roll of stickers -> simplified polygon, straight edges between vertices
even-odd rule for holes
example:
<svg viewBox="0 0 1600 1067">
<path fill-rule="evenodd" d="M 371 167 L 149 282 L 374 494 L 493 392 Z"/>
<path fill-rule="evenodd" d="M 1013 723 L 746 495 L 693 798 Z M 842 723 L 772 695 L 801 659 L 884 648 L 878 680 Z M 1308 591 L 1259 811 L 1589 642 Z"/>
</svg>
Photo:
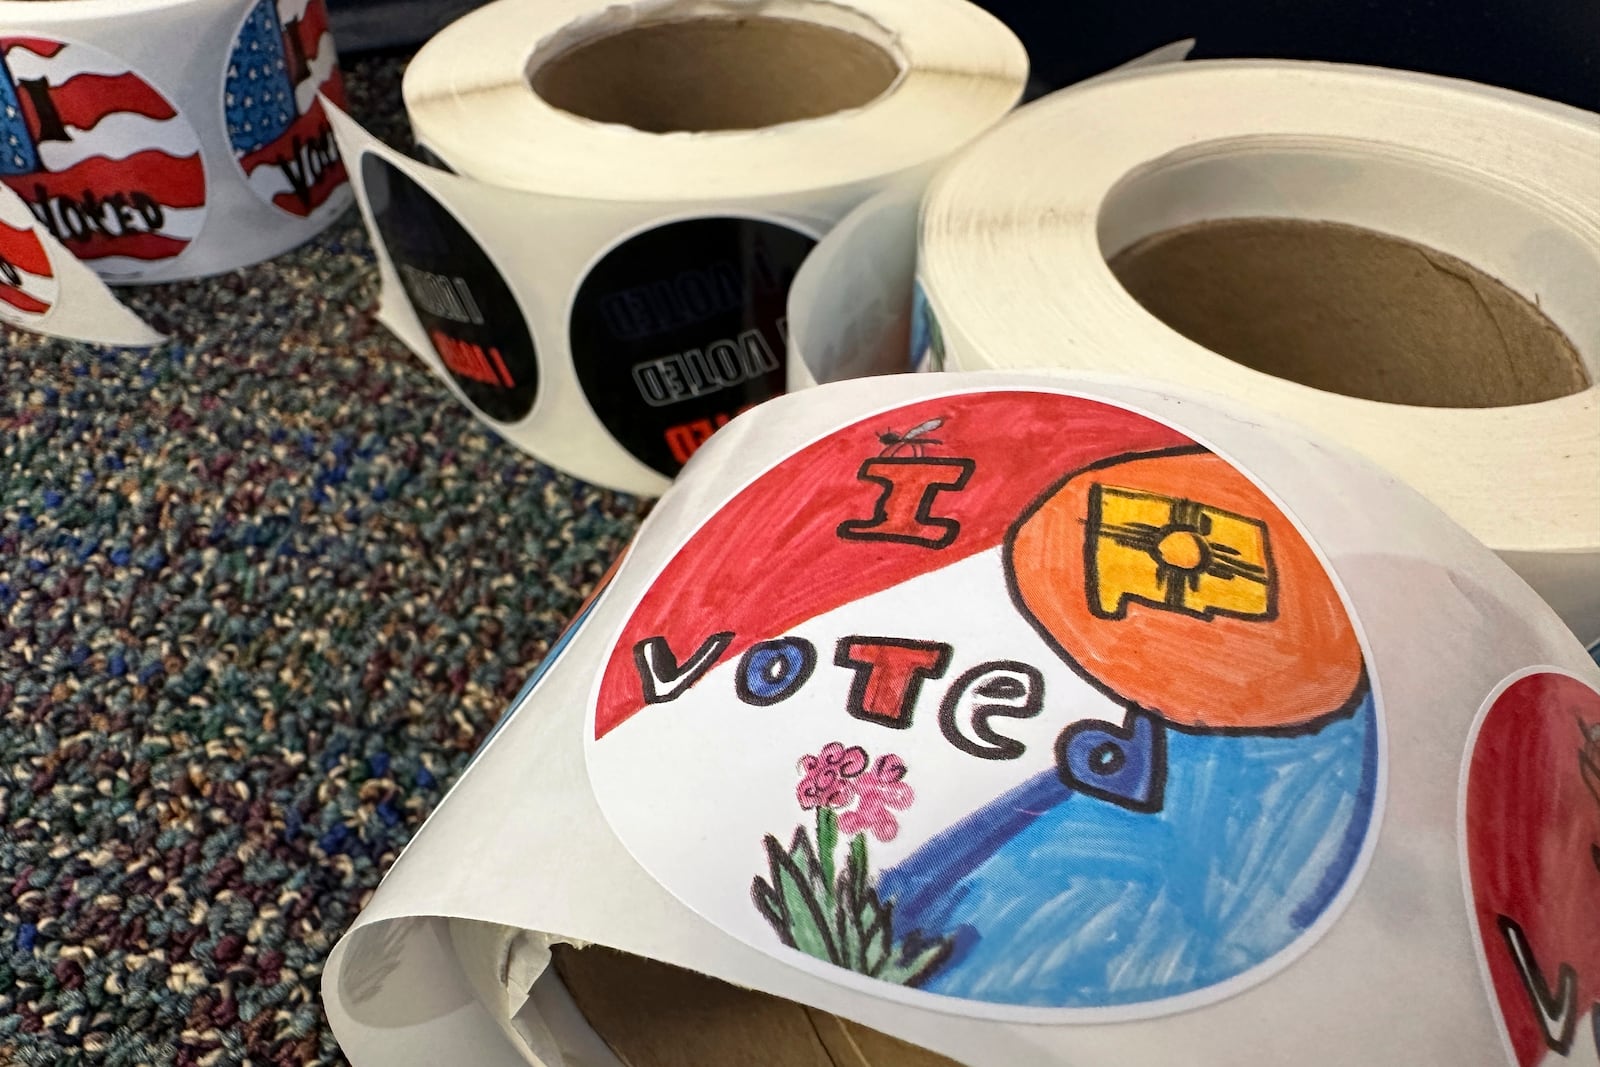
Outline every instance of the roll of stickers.
<svg viewBox="0 0 1600 1067">
<path fill-rule="evenodd" d="M 1594 194 L 1600 135 L 1595 115 L 1501 90 L 1420 75 L 1318 64 L 1201 61 L 1098 79 L 1029 106 L 946 168 L 929 189 L 921 220 L 919 283 L 930 318 L 917 329 L 940 350 L 932 362 L 953 369 L 1045 367 L 1122 373 L 1226 394 L 1352 447 L 1406 480 L 1495 550 L 1551 602 L 1582 639 L 1600 639 L 1600 306 L 1600 198 Z"/>
<path fill-rule="evenodd" d="M 501 0 L 460 20 L 424 47 L 405 74 L 405 96 L 418 140 L 454 174 L 404 158 L 341 118 L 336 127 L 384 262 L 384 321 L 496 432 L 550 464 L 592 482 L 630 492 L 658 494 L 702 442 L 738 412 L 783 390 L 787 289 L 804 256 L 846 211 L 882 188 L 923 184 L 939 161 L 998 121 L 1021 96 L 1027 58 L 1009 30 L 966 0 L 776 0 L 759 4 L 695 0 L 609 5 L 593 0 Z"/>
<path fill-rule="evenodd" d="M 112 344 L 149 344 L 160 338 L 123 309 L 108 290 L 71 267 L 74 258 L 112 284 L 160 282 L 216 274 L 280 254 L 324 229 L 350 202 L 348 183 L 317 94 L 342 100 L 340 75 L 323 0 L 66 0 L 52 3 L 0 0 L 0 247 L 0 320 L 41 332 Z M 184 62 L 174 62 L 174 42 L 181 43 Z"/>
<path fill-rule="evenodd" d="M 1552 611 L 1494 555 L 1415 492 L 1371 464 L 1265 414 L 1223 408 L 1194 394 L 1056 374 L 894 376 L 826 385 L 764 403 L 717 434 L 663 498 L 585 618 L 396 864 L 329 961 L 322 988 L 333 1028 L 355 1067 L 468 1062 L 497 1067 L 685 1063 L 996 1067 L 1177 1062 L 1248 1067 L 1296 1063 L 1593 1063 L 1600 960 L 1589 901 L 1597 871 L 1600 672 Z"/>
</svg>

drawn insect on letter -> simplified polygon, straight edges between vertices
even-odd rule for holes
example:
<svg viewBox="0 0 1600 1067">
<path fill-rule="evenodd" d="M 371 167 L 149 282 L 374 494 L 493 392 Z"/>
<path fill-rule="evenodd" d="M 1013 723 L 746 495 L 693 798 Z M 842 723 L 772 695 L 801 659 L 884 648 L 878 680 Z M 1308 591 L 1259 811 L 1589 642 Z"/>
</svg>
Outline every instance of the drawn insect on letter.
<svg viewBox="0 0 1600 1067">
<path fill-rule="evenodd" d="M 888 458 L 899 454 L 902 449 L 907 450 L 913 458 L 923 458 L 926 454 L 926 446 L 944 444 L 941 440 L 926 436 L 942 427 L 945 421 L 944 417 L 935 417 L 917 425 L 901 433 L 885 431 L 879 433 L 877 440 L 886 447 L 880 453 L 880 458 Z"/>
</svg>

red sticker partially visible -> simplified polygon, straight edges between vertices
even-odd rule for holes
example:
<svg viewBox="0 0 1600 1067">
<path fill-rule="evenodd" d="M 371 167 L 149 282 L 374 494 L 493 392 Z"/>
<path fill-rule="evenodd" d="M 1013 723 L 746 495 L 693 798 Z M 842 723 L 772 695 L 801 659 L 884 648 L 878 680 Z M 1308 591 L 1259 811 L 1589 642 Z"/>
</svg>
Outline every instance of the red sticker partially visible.
<svg viewBox="0 0 1600 1067">
<path fill-rule="evenodd" d="M 26 210 L 14 200 L 0 204 L 0 319 L 24 325 L 35 323 L 50 311 L 58 296 L 59 286 L 43 243 L 24 218 L 10 216 L 7 207 L 15 204 L 15 215 L 26 216 Z"/>
<path fill-rule="evenodd" d="M 1463 782 L 1461 835 L 1469 905 L 1475 916 L 1479 956 L 1512 1061 L 1521 1067 L 1579 1057 L 1590 1062 L 1600 1044 L 1600 692 L 1577 678 L 1551 670 L 1535 670 L 1509 678 L 1486 702 L 1473 731 Z"/>
</svg>

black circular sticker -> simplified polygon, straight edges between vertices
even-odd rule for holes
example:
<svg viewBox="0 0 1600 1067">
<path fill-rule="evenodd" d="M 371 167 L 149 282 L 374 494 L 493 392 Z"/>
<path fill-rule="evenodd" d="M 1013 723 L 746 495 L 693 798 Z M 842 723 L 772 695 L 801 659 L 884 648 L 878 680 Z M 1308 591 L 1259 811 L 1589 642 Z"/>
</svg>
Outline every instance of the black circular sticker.
<svg viewBox="0 0 1600 1067">
<path fill-rule="evenodd" d="M 811 237 L 783 225 L 748 218 L 712 217 L 673 222 L 632 237 L 608 252 L 585 278 L 574 300 L 570 329 L 574 370 L 598 418 L 621 444 L 645 464 L 670 477 L 676 474 L 698 446 L 739 412 L 785 391 L 786 294 L 803 260 L 817 242 Z"/>
<path fill-rule="evenodd" d="M 521 419 L 532 409 L 538 382 L 535 348 L 522 312 L 508 286 L 480 246 L 444 207 L 405 173 L 375 154 L 368 153 L 361 164 L 363 181 L 379 234 L 399 275 L 403 287 L 440 360 L 471 403 L 489 417 L 505 423 Z"/>
</svg>

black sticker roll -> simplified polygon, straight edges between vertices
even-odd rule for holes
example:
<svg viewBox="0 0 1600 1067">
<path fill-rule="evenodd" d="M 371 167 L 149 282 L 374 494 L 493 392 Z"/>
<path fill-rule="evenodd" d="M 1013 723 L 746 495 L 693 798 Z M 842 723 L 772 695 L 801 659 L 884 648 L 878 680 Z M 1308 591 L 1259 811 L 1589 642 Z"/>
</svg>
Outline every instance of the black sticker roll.
<svg viewBox="0 0 1600 1067">
<path fill-rule="evenodd" d="M 399 275 L 400 281 L 440 360 L 471 403 L 490 418 L 512 423 L 526 416 L 533 406 L 538 386 L 536 350 L 520 306 L 488 256 L 463 226 L 420 185 L 385 159 L 368 152 L 360 169 L 377 230 Z"/>
</svg>

